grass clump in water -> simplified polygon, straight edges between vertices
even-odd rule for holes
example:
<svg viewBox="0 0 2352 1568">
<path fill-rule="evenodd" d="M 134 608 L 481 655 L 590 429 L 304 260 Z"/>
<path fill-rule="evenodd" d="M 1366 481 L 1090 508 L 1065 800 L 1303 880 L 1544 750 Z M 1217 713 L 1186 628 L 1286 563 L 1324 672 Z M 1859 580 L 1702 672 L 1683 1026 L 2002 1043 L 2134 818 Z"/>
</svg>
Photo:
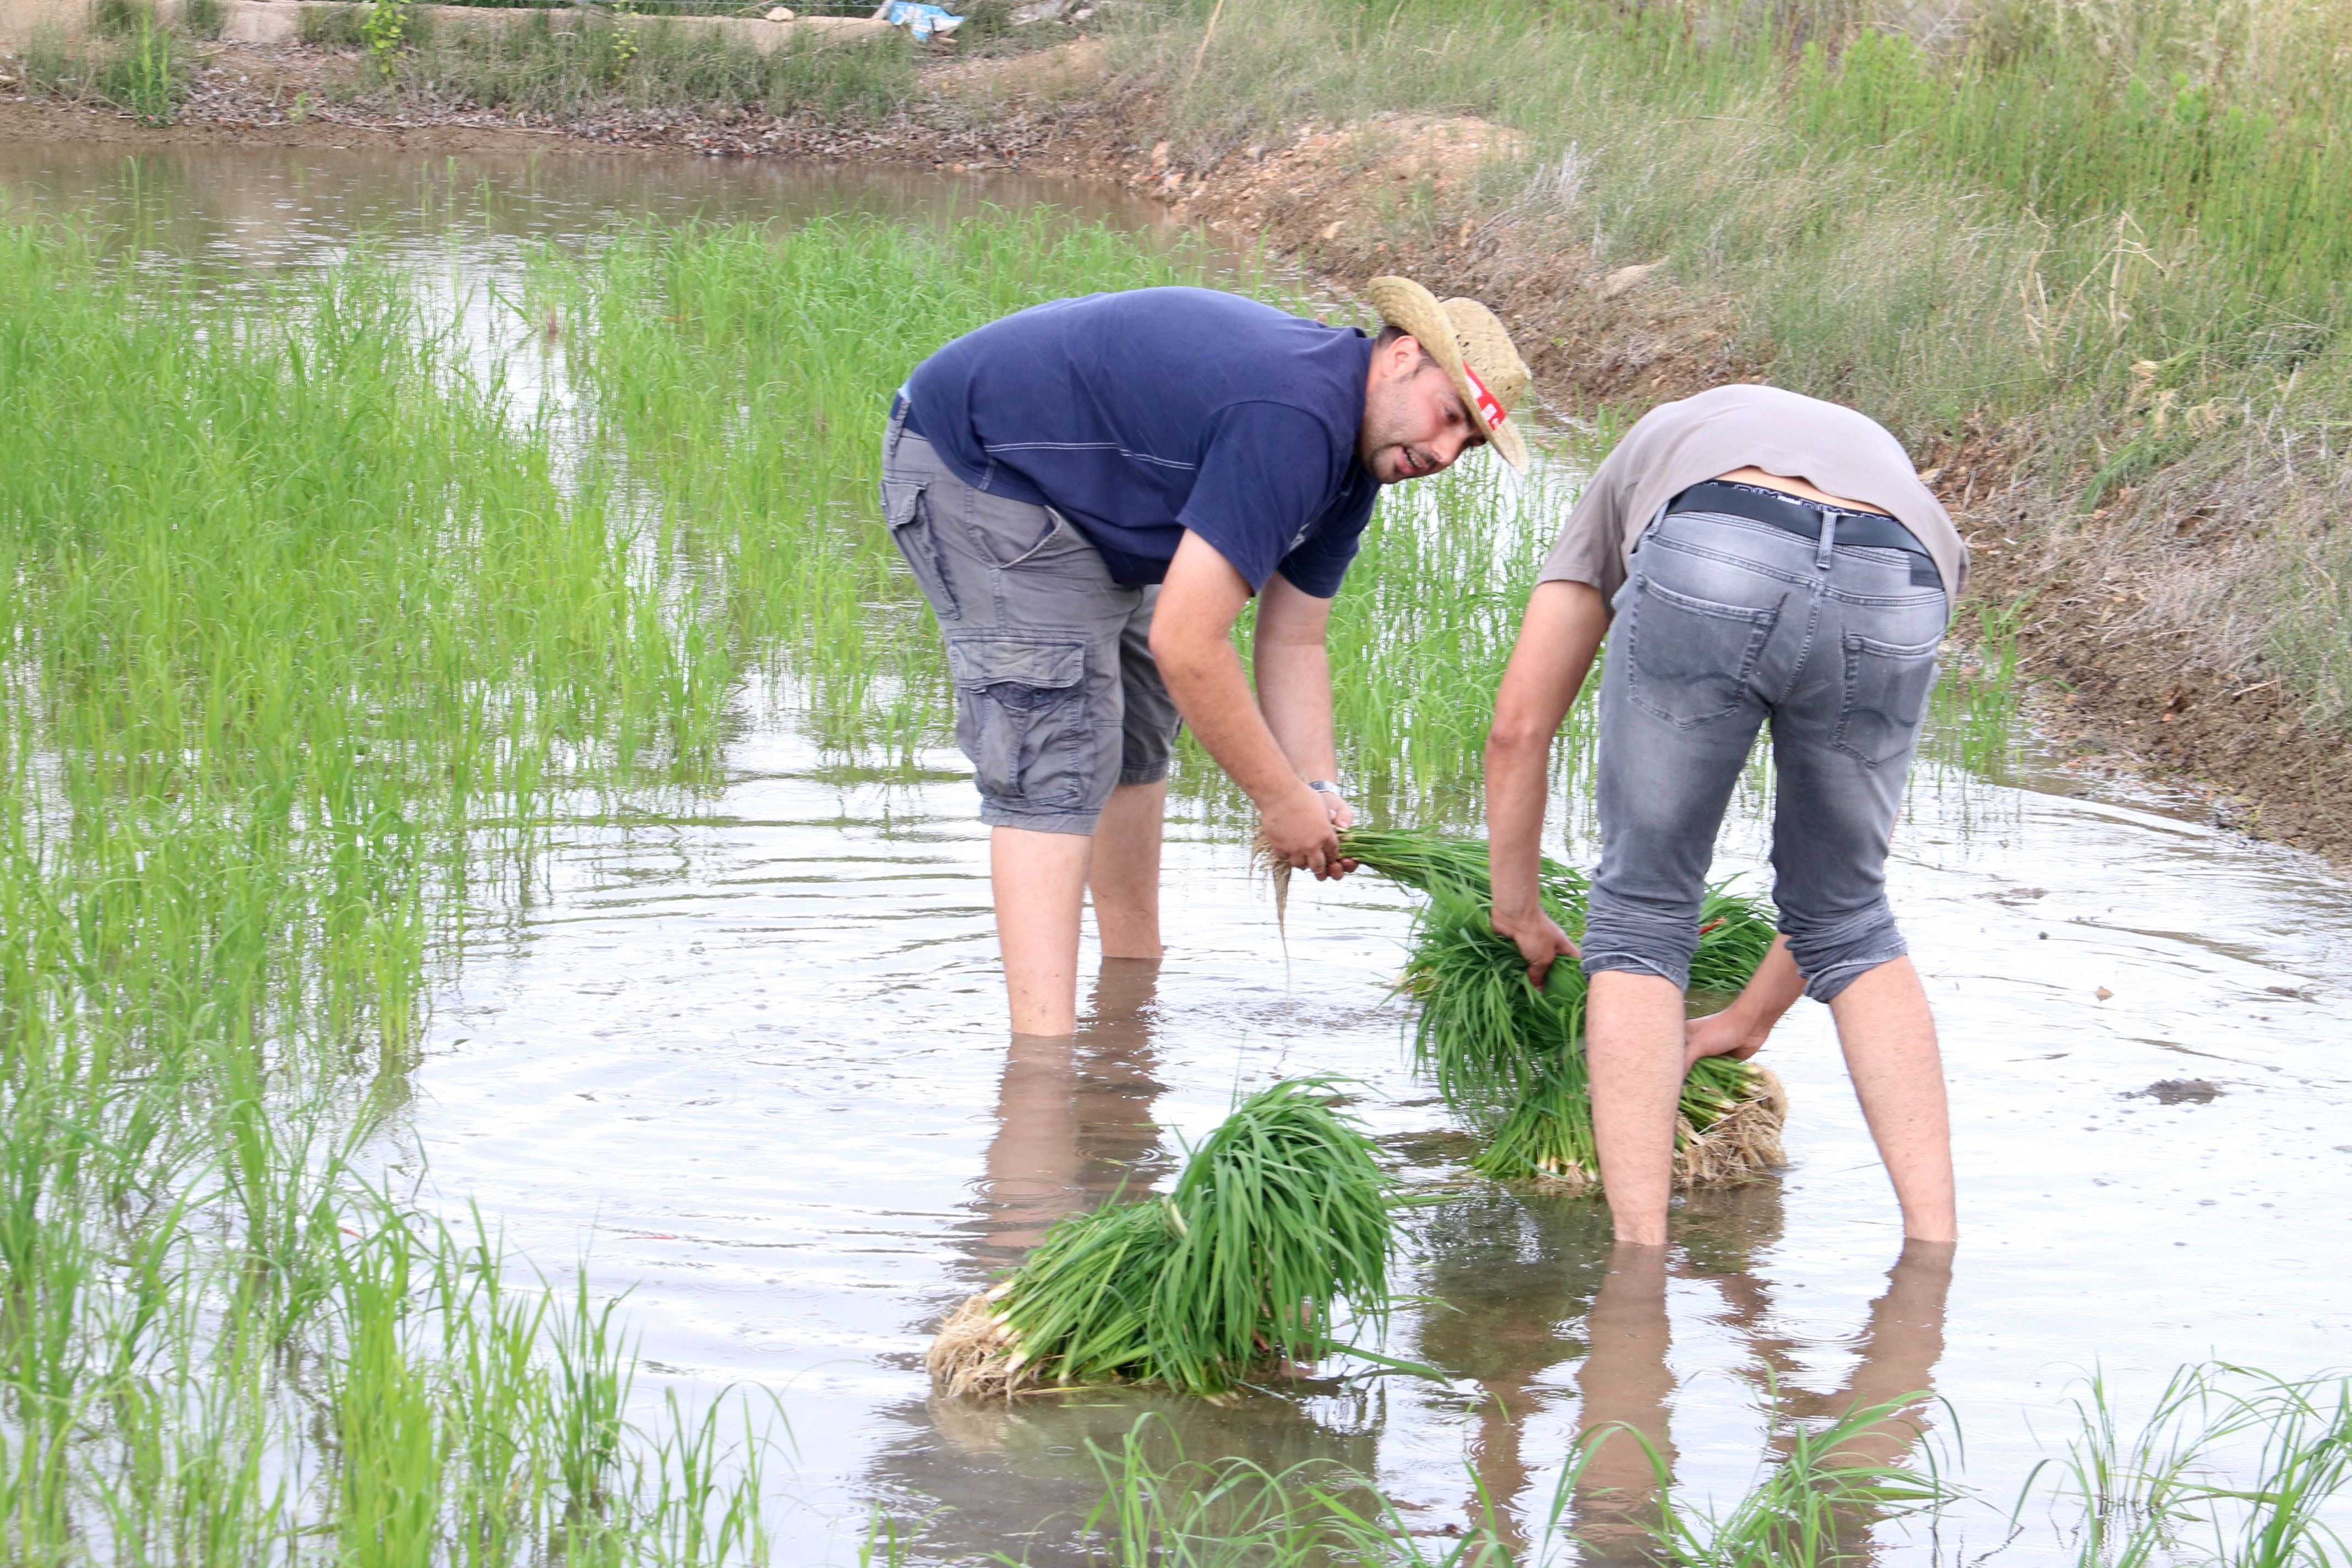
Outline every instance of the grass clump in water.
<svg viewBox="0 0 2352 1568">
<path fill-rule="evenodd" d="M 1251 1375 L 1344 1349 L 1333 1336 L 1334 1307 L 1345 1302 L 1360 1319 L 1378 1321 L 1386 1313 L 1391 1191 L 1364 1131 L 1328 1103 L 1333 1079 L 1285 1080 L 1244 1100 L 1192 1156 L 1171 1194 L 1064 1218 L 1011 1279 L 966 1302 L 945 1324 L 926 1358 L 935 1380 L 950 1394 L 996 1394 L 1116 1380 L 1164 1384 L 1190 1394 L 1219 1395 Z"/>
</svg>

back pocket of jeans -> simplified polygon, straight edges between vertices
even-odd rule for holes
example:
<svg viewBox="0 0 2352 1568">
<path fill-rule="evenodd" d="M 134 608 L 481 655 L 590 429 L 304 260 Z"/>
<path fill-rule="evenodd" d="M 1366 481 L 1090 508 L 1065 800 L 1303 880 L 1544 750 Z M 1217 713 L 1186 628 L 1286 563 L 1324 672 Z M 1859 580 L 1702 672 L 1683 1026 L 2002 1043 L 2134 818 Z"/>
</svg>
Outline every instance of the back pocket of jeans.
<svg viewBox="0 0 2352 1568">
<path fill-rule="evenodd" d="M 1633 702 L 1656 716 L 1685 727 L 1720 718 L 1739 708 L 1779 610 L 1727 605 L 1675 592 L 1637 574 L 1627 627 L 1628 691 Z"/>
<path fill-rule="evenodd" d="M 1052 813 L 1076 808 L 1083 803 L 1091 775 L 1087 760 L 1093 734 L 1085 714 L 1085 646 L 1082 640 L 982 635 L 950 636 L 947 647 L 957 694 L 957 743 L 974 765 L 977 785 L 985 798 L 1008 805 Z"/>
<path fill-rule="evenodd" d="M 1843 681 L 1840 718 L 1832 741 L 1838 748 L 1873 766 L 1906 757 L 1915 746 L 1927 702 L 1939 669 L 1936 655 L 1940 640 L 1906 647 L 1848 633 L 1843 638 Z"/>
</svg>

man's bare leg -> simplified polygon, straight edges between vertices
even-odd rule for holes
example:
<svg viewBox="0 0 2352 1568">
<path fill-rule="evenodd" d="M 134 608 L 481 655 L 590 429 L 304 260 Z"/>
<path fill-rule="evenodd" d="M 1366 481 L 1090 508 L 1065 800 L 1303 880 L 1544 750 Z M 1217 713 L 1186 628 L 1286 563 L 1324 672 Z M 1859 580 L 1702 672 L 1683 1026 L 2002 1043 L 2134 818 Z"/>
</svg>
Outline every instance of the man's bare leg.
<svg viewBox="0 0 2352 1568">
<path fill-rule="evenodd" d="M 1147 784 L 1119 785 L 1114 790 L 1098 821 L 1090 874 L 1091 894 L 1104 959 L 1157 959 L 1162 956 L 1159 915 L 1159 897 L 1166 786 L 1163 780 Z"/>
<path fill-rule="evenodd" d="M 1094 841 L 1091 836 L 1046 832 L 999 826 L 992 831 L 992 879 L 999 938 L 1010 1005 L 1012 1031 L 1016 1035 L 1070 1036 L 1076 1028 L 1076 989 L 1080 920 Z"/>
<path fill-rule="evenodd" d="M 1958 1235 L 1947 1098 L 1934 1023 L 1922 985 L 1908 957 L 1874 967 L 1849 984 L 1831 1005 L 1850 1077 L 1900 1204 L 1906 1238 L 1926 1242 L 1951 1242 Z"/>
<path fill-rule="evenodd" d="M 1591 976 L 1588 1040 L 1596 1144 L 1604 1194 L 1610 1205 L 1617 1243 L 1643 1247 L 1664 1247 L 1671 1182 L 1674 1126 L 1684 1073 L 1685 1010 L 1682 991 L 1661 975 L 1606 969 Z"/>
</svg>

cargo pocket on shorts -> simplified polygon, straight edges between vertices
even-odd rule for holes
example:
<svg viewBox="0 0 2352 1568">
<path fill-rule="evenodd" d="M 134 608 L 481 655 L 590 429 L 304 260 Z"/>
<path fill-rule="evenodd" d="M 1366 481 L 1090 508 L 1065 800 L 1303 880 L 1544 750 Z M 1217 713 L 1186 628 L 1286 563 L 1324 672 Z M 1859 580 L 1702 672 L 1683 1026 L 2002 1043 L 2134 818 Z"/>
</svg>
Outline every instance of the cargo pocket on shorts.
<svg viewBox="0 0 2352 1568">
<path fill-rule="evenodd" d="M 1848 633 L 1843 638 L 1843 685 L 1840 719 L 1832 742 L 1841 750 L 1873 767 L 1906 756 L 1916 744 L 1927 701 L 1939 669 L 1936 655 L 1940 640 L 1910 647 L 1897 646 Z"/>
<path fill-rule="evenodd" d="M 950 672 L 957 689 L 957 740 L 974 766 L 979 791 L 988 799 L 1008 806 L 1041 813 L 1070 812 L 1084 805 L 1088 778 L 1086 752 L 1092 737 L 1084 709 L 1085 644 L 1079 639 L 1055 640 L 979 634 L 950 637 L 948 645 Z"/>
<path fill-rule="evenodd" d="M 1637 574 L 1633 580 L 1627 632 L 1628 694 L 1636 706 L 1685 728 L 1727 715 L 1742 705 L 1747 686 L 1780 613 L 1777 609 L 1727 605 L 1677 593 Z"/>
<path fill-rule="evenodd" d="M 924 596 L 942 623 L 960 618 L 960 604 L 948 579 L 923 481 L 886 478 L 880 482 L 884 514 L 893 540 L 912 572 Z"/>
</svg>

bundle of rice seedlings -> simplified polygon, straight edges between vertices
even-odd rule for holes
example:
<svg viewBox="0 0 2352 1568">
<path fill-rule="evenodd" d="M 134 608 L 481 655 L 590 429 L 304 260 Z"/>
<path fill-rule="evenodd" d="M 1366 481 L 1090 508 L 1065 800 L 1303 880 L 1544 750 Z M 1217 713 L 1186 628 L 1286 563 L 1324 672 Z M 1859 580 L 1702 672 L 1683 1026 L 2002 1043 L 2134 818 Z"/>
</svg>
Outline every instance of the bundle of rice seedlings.
<svg viewBox="0 0 2352 1568">
<path fill-rule="evenodd" d="M 1402 884 L 1434 895 L 1452 894 L 1484 905 L 1488 899 L 1488 850 L 1484 840 L 1398 829 L 1351 828 L 1339 835 L 1342 853 L 1364 868 Z M 1539 859 L 1538 885 L 1543 897 L 1559 911 L 1580 907 L 1589 883 L 1583 874 L 1545 856 Z"/>
<path fill-rule="evenodd" d="M 1586 979 L 1571 961 L 1554 963 L 1541 992 L 1528 984 L 1525 961 L 1515 943 L 1493 931 L 1483 902 L 1440 891 L 1424 913 L 1397 989 L 1420 1003 L 1413 1044 L 1415 1072 L 1435 1087 L 1451 1108 L 1486 1129 L 1533 1091 L 1548 1060 L 1582 1037 Z"/>
<path fill-rule="evenodd" d="M 1378 1322 L 1387 1310 L 1391 1188 L 1361 1130 L 1326 1103 L 1334 1080 L 1309 1079 L 1282 1081 L 1242 1102 L 1192 1154 L 1171 1193 L 1063 1218 L 1008 1279 L 964 1302 L 941 1328 L 926 1358 L 936 1384 L 948 1394 L 1003 1395 L 1113 1380 L 1165 1384 L 1187 1393 L 1218 1395 L 1254 1373 L 1343 1349 L 1332 1336 L 1335 1305 L 1344 1302 L 1359 1320 Z"/>
<path fill-rule="evenodd" d="M 1780 1138 L 1787 1110 L 1785 1089 L 1769 1068 L 1724 1058 L 1708 1058 L 1695 1064 L 1684 1085 L 1675 1130 L 1675 1177 L 1679 1185 L 1717 1185 L 1742 1182 L 1786 1163 Z M 1528 1178 L 1583 1189 L 1599 1182 L 1587 1062 L 1580 1040 L 1545 1061 L 1534 1086 L 1496 1128 L 1472 1167 L 1498 1179 Z"/>
<path fill-rule="evenodd" d="M 1489 897 L 1487 845 L 1482 840 L 1401 829 L 1349 828 L 1338 834 L 1341 853 L 1367 869 L 1433 896 L 1450 895 L 1485 904 Z M 1547 857 L 1539 859 L 1538 891 L 1556 917 L 1580 909 L 1588 882 L 1581 873 Z M 1252 840 L 1252 861 L 1270 876 L 1275 892 L 1278 925 L 1284 923 L 1292 867 L 1273 858 L 1262 834 Z"/>
<path fill-rule="evenodd" d="M 1583 1040 L 1588 981 L 1573 963 L 1555 963 L 1541 991 L 1528 985 L 1523 955 L 1488 922 L 1486 847 L 1482 843 L 1397 830 L 1357 831 L 1342 836 L 1343 847 L 1364 866 L 1432 894 L 1399 988 L 1421 1003 L 1414 1040 L 1415 1070 L 1490 1142 L 1473 1167 L 1497 1177 L 1532 1177 L 1583 1186 L 1598 1179 Z M 1717 1058 L 1696 1063 L 1685 1081 L 1677 1128 L 1677 1179 L 1703 1184 L 1745 1180 L 1785 1162 L 1779 1141 L 1787 1099 L 1776 1077 L 1759 1066 Z M 1749 980 L 1774 940 L 1775 922 L 1762 903 L 1714 887 L 1703 902 L 1690 989 L 1702 993 L 1735 994 Z M 1586 882 L 1573 870 L 1547 860 L 1541 873 L 1541 890 L 1552 915 L 1572 934 L 1581 931 Z"/>
</svg>

